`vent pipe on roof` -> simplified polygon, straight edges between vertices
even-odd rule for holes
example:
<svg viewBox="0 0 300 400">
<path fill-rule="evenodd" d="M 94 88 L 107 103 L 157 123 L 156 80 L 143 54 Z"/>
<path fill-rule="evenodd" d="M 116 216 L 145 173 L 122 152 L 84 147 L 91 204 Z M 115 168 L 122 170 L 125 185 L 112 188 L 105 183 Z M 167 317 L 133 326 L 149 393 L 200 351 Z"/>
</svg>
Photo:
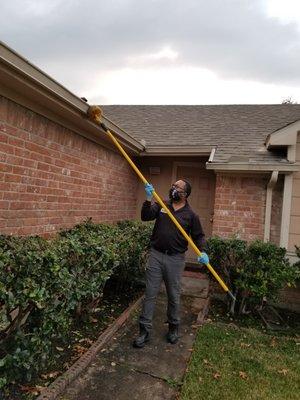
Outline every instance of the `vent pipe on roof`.
<svg viewBox="0 0 300 400">
<path fill-rule="evenodd" d="M 208 161 L 209 163 L 212 162 L 216 151 L 216 147 L 213 147 L 210 154 Z"/>
</svg>

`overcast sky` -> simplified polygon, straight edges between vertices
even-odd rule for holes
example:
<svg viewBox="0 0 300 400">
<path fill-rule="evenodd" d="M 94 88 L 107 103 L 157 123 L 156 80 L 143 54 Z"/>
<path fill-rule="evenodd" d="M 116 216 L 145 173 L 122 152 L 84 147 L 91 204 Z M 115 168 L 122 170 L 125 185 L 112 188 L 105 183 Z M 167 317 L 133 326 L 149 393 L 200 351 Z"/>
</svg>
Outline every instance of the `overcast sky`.
<svg viewBox="0 0 300 400">
<path fill-rule="evenodd" d="M 300 104 L 300 0 L 294 0 L 6 0 L 0 2 L 0 39 L 80 97 L 85 96 L 90 103 L 111 104 L 202 104 L 281 103 L 283 99 L 290 97 Z"/>
</svg>

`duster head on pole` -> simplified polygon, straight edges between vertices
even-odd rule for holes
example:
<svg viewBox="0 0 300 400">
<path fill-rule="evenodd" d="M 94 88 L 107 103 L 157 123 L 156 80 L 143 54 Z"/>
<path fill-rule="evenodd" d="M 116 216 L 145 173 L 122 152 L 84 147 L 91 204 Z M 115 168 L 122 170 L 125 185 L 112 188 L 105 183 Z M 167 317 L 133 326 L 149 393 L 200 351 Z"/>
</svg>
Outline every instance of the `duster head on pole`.
<svg viewBox="0 0 300 400">
<path fill-rule="evenodd" d="M 96 105 L 92 105 L 94 106 L 90 106 L 87 112 L 88 117 L 91 121 L 99 124 L 101 123 L 102 115 L 102 111 L 100 107 Z"/>
</svg>

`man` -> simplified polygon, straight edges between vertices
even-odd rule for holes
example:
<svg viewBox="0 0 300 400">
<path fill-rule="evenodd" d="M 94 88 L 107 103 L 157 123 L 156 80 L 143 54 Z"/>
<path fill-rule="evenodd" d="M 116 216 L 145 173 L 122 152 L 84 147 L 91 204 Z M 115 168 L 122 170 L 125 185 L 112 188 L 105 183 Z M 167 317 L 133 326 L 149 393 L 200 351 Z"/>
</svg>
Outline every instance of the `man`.
<svg viewBox="0 0 300 400">
<path fill-rule="evenodd" d="M 140 333 L 133 343 L 134 347 L 142 348 L 149 341 L 155 302 L 162 280 L 164 280 L 168 298 L 167 315 L 169 326 L 167 337 L 168 342 L 175 344 L 179 340 L 178 329 L 180 320 L 179 315 L 180 291 L 181 276 L 184 269 L 185 261 L 185 253 L 188 247 L 188 243 L 164 210 L 158 203 L 152 201 L 152 197 L 154 189 L 151 184 L 145 184 L 146 200 L 143 204 L 141 212 L 141 219 L 144 221 L 156 220 L 151 239 L 151 246 L 149 258 L 146 270 L 146 289 L 142 312 L 139 319 Z M 187 233 L 190 234 L 197 247 L 202 251 L 204 243 L 204 235 L 199 218 L 190 207 L 187 200 L 191 192 L 191 187 L 190 183 L 182 179 L 180 179 L 172 185 L 169 191 L 169 200 L 166 205 Z M 205 264 L 209 262 L 207 254 L 202 252 L 201 257 L 198 257 L 198 261 Z"/>
</svg>

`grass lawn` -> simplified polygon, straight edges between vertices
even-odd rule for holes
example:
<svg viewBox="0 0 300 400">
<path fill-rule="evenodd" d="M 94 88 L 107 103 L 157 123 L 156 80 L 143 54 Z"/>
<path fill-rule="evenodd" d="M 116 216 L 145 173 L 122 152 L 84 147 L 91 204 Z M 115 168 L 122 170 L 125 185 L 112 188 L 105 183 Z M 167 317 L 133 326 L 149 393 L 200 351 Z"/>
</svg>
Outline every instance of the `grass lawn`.
<svg viewBox="0 0 300 400">
<path fill-rule="evenodd" d="M 236 322 L 227 322 L 220 318 L 213 318 L 210 322 L 203 326 L 198 332 L 191 358 L 181 391 L 180 400 L 191 400 L 212 399 L 233 400 L 237 399 L 252 400 L 296 400 L 300 399 L 300 340 L 299 331 L 292 331 L 287 337 L 287 333 L 274 336 L 274 333 L 269 334 L 265 332 L 258 326 L 247 327 Z"/>
</svg>

